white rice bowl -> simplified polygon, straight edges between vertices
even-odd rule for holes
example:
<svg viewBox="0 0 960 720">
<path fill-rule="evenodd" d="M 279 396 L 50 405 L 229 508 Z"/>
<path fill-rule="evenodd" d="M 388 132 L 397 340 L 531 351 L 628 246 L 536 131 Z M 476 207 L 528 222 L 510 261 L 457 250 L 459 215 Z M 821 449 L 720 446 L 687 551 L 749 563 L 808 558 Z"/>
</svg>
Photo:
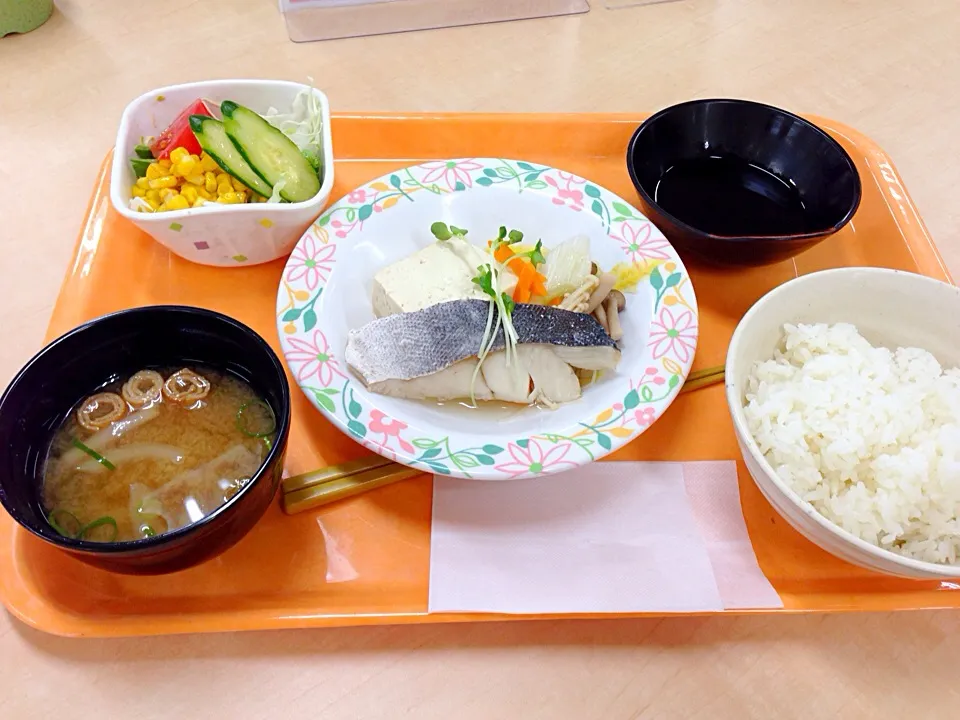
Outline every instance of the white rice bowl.
<svg viewBox="0 0 960 720">
<path fill-rule="evenodd" d="M 833 523 L 872 545 L 921 561 L 952 565 L 960 555 L 960 370 L 944 370 L 930 352 L 915 348 L 888 349 L 871 345 L 852 324 L 784 324 L 784 336 L 772 359 L 754 364 L 745 380 L 744 413 L 750 433 L 781 481 Z"/>
</svg>

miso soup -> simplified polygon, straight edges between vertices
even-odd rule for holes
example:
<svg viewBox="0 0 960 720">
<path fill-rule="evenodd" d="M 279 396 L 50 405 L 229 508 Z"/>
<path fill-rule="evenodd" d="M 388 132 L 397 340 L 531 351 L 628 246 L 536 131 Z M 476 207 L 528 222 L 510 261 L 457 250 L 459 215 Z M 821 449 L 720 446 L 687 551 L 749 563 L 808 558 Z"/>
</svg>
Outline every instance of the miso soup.
<svg viewBox="0 0 960 720">
<path fill-rule="evenodd" d="M 51 526 L 63 535 L 93 541 L 130 541 L 165 533 L 198 521 L 228 501 L 256 474 L 275 440 L 276 422 L 269 405 L 238 377 L 204 368 L 172 368 L 147 369 L 106 385 L 71 410 L 54 434 L 44 465 L 42 499 Z"/>
</svg>

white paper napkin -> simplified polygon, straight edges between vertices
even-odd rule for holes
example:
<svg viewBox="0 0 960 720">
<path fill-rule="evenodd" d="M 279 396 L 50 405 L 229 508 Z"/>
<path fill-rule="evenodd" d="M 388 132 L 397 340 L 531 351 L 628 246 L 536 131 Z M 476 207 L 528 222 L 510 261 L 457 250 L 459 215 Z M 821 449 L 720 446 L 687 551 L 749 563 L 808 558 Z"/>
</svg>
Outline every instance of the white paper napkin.
<svg viewBox="0 0 960 720">
<path fill-rule="evenodd" d="M 483 482 L 435 477 L 428 608 L 430 612 L 567 613 L 686 612 L 722 610 L 726 607 L 782 607 L 780 600 L 758 567 L 740 512 L 735 463 L 689 463 L 600 462 L 559 475 L 511 482 Z"/>
</svg>

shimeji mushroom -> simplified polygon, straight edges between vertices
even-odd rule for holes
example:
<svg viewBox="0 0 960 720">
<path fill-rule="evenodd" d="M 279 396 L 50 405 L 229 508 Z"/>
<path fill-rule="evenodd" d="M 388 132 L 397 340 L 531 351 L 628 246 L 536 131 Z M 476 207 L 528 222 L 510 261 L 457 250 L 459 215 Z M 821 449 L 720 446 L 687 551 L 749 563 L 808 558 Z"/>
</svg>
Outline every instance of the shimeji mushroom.
<svg viewBox="0 0 960 720">
<path fill-rule="evenodd" d="M 620 340 L 623 336 L 622 326 L 619 319 L 619 313 L 625 309 L 626 303 L 625 297 L 620 290 L 612 289 L 602 307 L 604 308 L 607 321 L 606 329 L 613 340 Z"/>
<path fill-rule="evenodd" d="M 599 277 L 599 282 L 597 286 L 593 291 L 588 301 L 586 313 L 593 313 L 603 302 L 613 289 L 617 279 L 616 275 L 612 273 L 602 273 Z"/>
</svg>

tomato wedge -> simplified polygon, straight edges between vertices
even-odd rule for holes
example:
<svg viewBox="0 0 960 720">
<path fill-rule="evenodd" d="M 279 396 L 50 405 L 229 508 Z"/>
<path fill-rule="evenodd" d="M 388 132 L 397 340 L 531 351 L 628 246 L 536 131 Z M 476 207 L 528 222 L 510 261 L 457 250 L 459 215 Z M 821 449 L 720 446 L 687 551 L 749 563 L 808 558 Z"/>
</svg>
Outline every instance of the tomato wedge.
<svg viewBox="0 0 960 720">
<path fill-rule="evenodd" d="M 182 147 L 192 154 L 200 155 L 201 151 L 200 145 L 189 124 L 189 117 L 194 114 L 212 116 L 212 114 L 201 99 L 197 99 L 182 111 L 173 121 L 157 138 L 149 147 L 155 159 L 162 159 L 168 157 L 171 151 L 178 147 Z"/>
</svg>

